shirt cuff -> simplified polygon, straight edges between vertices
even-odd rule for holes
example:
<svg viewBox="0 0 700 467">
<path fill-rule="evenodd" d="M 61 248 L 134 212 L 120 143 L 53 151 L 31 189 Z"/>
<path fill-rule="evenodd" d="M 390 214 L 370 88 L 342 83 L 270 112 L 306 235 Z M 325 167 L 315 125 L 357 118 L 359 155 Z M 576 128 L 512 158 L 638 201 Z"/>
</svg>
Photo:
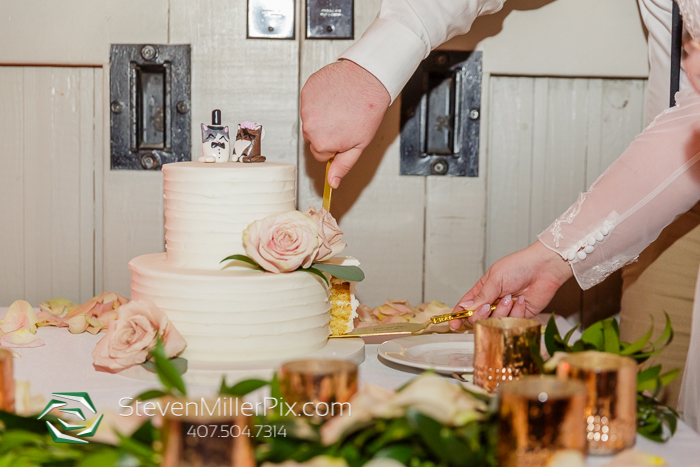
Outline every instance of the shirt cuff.
<svg viewBox="0 0 700 467">
<path fill-rule="evenodd" d="M 342 54 L 339 58 L 352 61 L 374 75 L 385 87 L 390 94 L 392 104 L 420 64 L 430 51 L 428 46 L 415 34 L 411 30 L 400 24 L 393 21 L 381 18 L 377 18 L 364 33 L 360 39 Z"/>
</svg>

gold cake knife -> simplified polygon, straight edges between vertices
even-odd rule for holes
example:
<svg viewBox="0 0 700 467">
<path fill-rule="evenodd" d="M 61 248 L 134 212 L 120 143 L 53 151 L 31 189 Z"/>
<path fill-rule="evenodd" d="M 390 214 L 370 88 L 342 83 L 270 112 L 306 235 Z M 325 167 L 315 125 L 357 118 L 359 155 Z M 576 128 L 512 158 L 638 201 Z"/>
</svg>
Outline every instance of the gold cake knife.
<svg viewBox="0 0 700 467">
<path fill-rule="evenodd" d="M 338 338 L 373 336 L 389 334 L 415 334 L 420 332 L 432 324 L 438 324 L 456 319 L 470 318 L 475 312 L 475 310 L 466 310 L 459 312 L 433 316 L 429 321 L 421 323 L 403 323 L 381 324 L 355 329 L 349 333 L 337 336 L 330 337 Z M 491 304 L 491 311 L 495 310 L 496 306 Z"/>
<path fill-rule="evenodd" d="M 330 205 L 331 201 L 332 189 L 329 184 L 328 179 L 328 172 L 334 158 L 332 157 L 327 163 L 324 186 L 322 208 L 329 212 L 330 212 Z"/>
</svg>

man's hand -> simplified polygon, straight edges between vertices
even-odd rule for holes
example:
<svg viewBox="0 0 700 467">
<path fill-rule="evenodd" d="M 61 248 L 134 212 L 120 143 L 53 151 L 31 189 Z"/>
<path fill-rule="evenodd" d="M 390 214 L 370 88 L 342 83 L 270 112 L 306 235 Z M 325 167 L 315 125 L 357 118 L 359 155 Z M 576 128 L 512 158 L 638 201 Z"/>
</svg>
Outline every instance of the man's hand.
<svg viewBox="0 0 700 467">
<path fill-rule="evenodd" d="M 320 162 L 327 162 L 332 156 L 336 156 L 328 172 L 328 182 L 332 188 L 336 188 L 358 160 L 363 150 L 369 145 L 375 134 L 390 103 L 390 96 L 386 89 L 377 78 L 354 62 L 343 60 L 326 66 L 310 76 L 301 91 L 300 111 L 304 138 L 309 143 L 312 154 Z"/>
<path fill-rule="evenodd" d="M 500 298 L 499 304 L 493 312 L 493 316 L 500 317 L 507 316 L 532 318 L 545 308 L 561 285 L 573 275 L 571 268 L 558 254 L 550 250 L 539 241 L 535 241 L 531 246 L 496 261 L 473 288 L 464 295 L 453 311 L 457 312 L 468 309 L 477 311 L 469 320 L 472 324 L 477 320 L 491 316 L 490 305 Z M 463 320 L 452 320 L 449 325 L 455 330 L 462 324 Z"/>
</svg>

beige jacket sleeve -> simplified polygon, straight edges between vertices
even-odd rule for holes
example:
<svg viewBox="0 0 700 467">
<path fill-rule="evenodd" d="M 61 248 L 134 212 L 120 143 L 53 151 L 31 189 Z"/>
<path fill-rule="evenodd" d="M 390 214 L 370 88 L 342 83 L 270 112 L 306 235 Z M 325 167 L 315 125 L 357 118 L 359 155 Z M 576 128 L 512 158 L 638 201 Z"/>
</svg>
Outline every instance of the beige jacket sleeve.
<svg viewBox="0 0 700 467">
<path fill-rule="evenodd" d="M 358 41 L 341 55 L 339 59 L 345 59 L 355 62 L 378 78 L 386 88 L 393 102 L 421 62 L 435 48 L 455 36 L 467 33 L 478 16 L 499 11 L 506 0 L 384 0 L 378 16 Z"/>
</svg>

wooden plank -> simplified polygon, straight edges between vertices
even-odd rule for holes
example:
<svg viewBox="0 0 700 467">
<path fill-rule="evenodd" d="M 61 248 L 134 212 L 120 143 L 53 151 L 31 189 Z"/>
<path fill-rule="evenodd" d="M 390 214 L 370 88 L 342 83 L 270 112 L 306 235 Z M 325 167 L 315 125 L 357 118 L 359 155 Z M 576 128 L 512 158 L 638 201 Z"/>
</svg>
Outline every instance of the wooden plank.
<svg viewBox="0 0 700 467">
<path fill-rule="evenodd" d="M 93 155 L 94 179 L 94 228 L 93 237 L 94 241 L 93 292 L 96 295 L 105 291 L 103 286 L 104 264 L 104 245 L 103 206 L 104 200 L 107 195 L 104 191 L 104 175 L 109 157 L 109 137 L 103 138 L 103 135 L 109 135 L 109 119 L 103 116 L 104 103 L 109 101 L 109 73 L 107 68 L 94 68 L 94 83 L 95 87 L 93 116 L 94 120 Z"/>
<path fill-rule="evenodd" d="M 486 204 L 485 178 L 447 177 L 428 176 L 426 180 L 427 186 L 426 194 L 424 292 L 424 301 L 438 300 L 454 306 L 468 289 L 479 280 L 484 271 L 485 228 L 484 224 Z"/>
<path fill-rule="evenodd" d="M 387 298 L 407 299 L 416 304 L 423 300 L 424 217 L 426 192 L 425 177 L 399 176 L 399 122 L 400 98 L 389 109 L 372 143 L 364 152 L 360 160 L 333 195 L 332 213 L 338 218 L 349 248 L 345 251 L 361 260 L 367 279 L 358 286 L 358 296 L 362 303 L 372 306 L 381 305 Z M 298 204 L 300 209 L 306 209 L 309 205 L 320 206 L 324 177 L 324 166 L 314 160 L 300 135 L 298 148 Z M 299 69 L 302 84 L 314 72 L 328 63 L 335 61 L 340 53 L 350 45 L 351 41 L 306 41 L 302 36 Z M 380 0 L 357 0 L 355 6 L 355 37 L 359 38 L 375 17 L 380 5 Z"/>
<path fill-rule="evenodd" d="M 533 126 L 535 78 L 495 77 L 491 79 L 490 121 L 488 142 L 489 144 L 487 172 L 488 202 L 486 228 L 486 263 L 487 267 L 500 258 L 523 248 L 532 242 L 530 230 L 531 206 L 530 207 L 533 147 Z"/>
<path fill-rule="evenodd" d="M 79 158 L 78 162 L 79 210 L 78 232 L 79 246 L 79 302 L 84 302 L 94 296 L 94 259 L 95 255 L 94 242 L 94 230 L 95 222 L 94 209 L 95 203 L 94 180 L 95 150 L 94 133 L 95 127 L 94 102 L 96 97 L 95 90 L 95 71 L 90 68 L 81 68 L 78 75 L 79 93 Z"/>
<path fill-rule="evenodd" d="M 26 0 L 21 2 L 5 1 L 0 2 L 0 45 L 0 63 L 12 64 L 67 65 L 95 66 L 109 63 L 109 44 L 118 43 L 167 43 L 168 11 L 168 0 L 111 0 L 95 1 L 73 0 L 56 0 L 49 2 L 38 0 Z"/>
<path fill-rule="evenodd" d="M 6 305 L 24 297 L 24 173 L 24 105 L 24 75 L 22 67 L 0 67 L 0 101 L 2 108 L 0 115 L 0 217 L 4 226 L 0 230 L 0 302 Z"/>
</svg>

